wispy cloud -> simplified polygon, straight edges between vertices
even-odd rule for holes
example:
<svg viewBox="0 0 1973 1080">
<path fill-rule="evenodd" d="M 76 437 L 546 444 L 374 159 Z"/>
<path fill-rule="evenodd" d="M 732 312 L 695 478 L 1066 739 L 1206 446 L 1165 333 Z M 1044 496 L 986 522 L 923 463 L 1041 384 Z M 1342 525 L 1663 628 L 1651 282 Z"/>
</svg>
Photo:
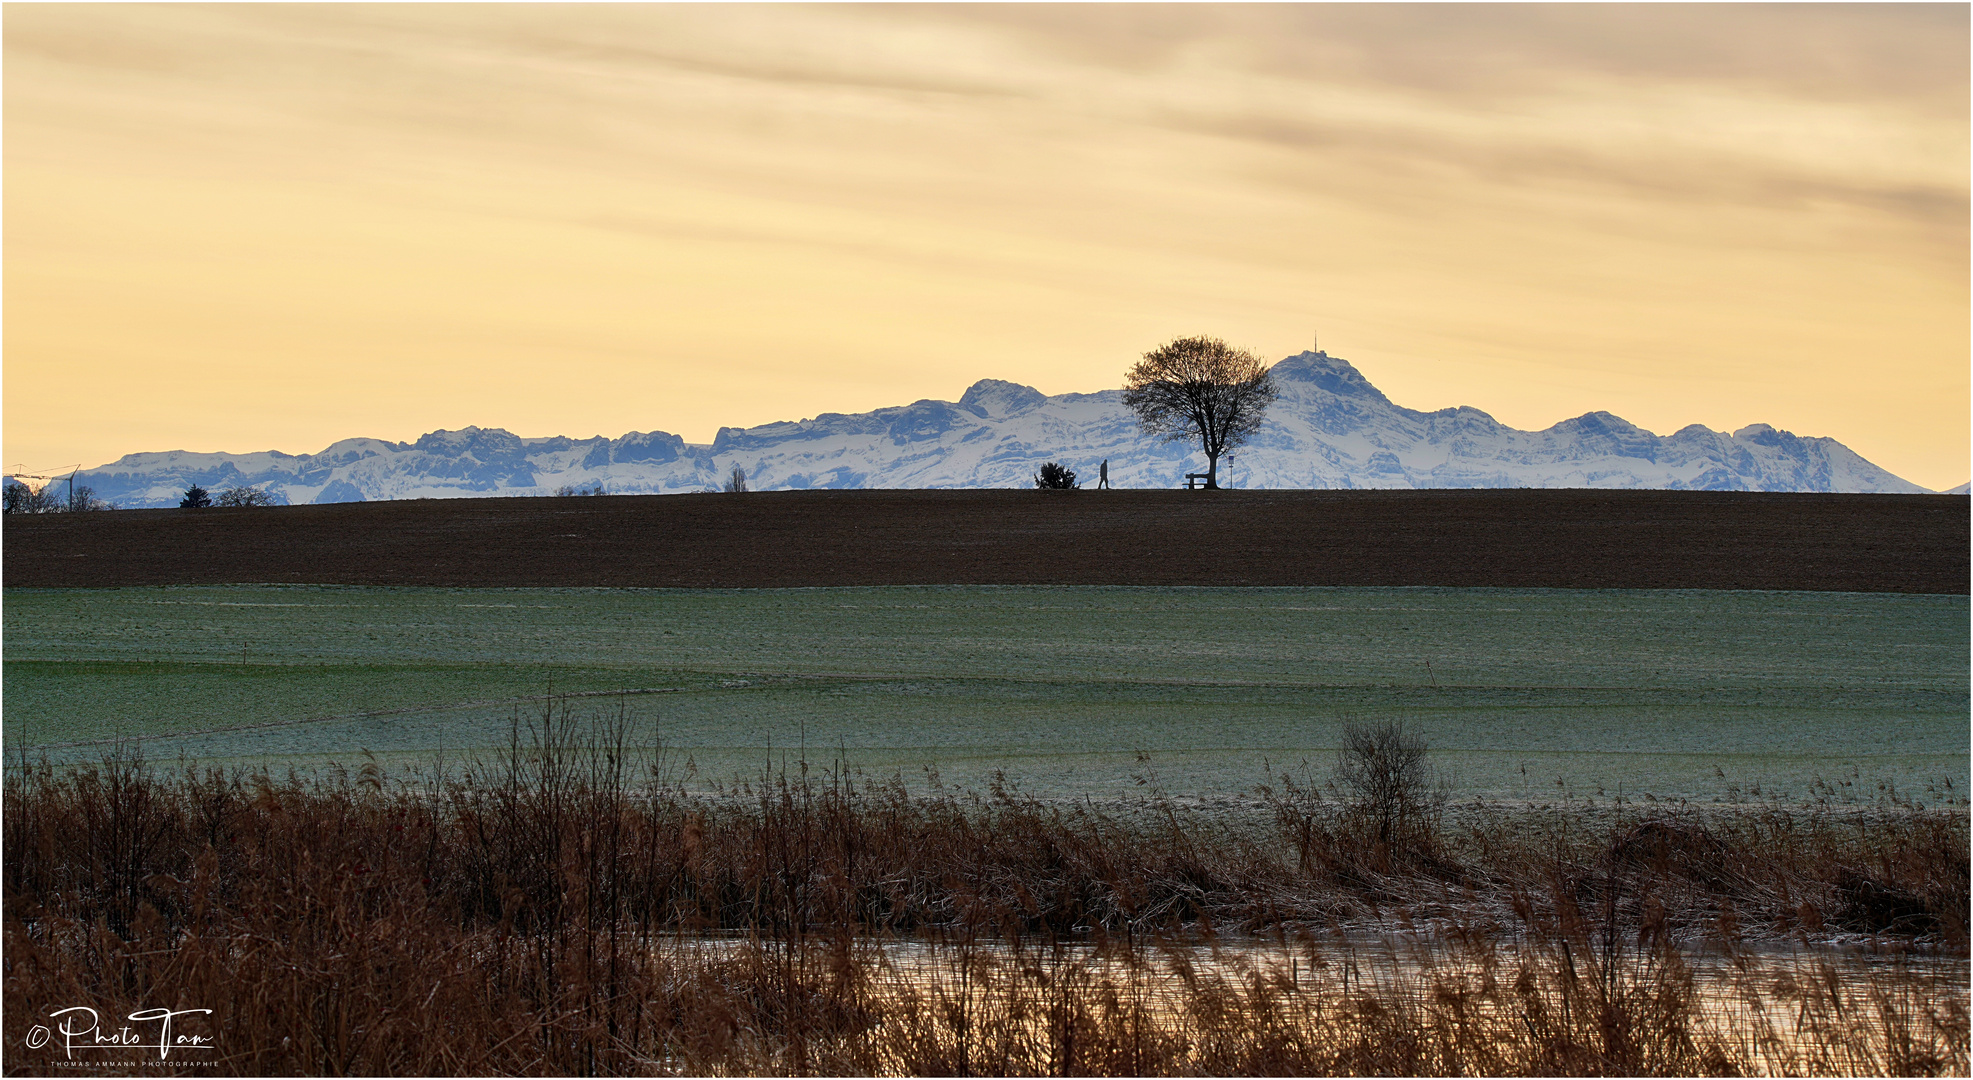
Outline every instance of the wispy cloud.
<svg viewBox="0 0 1973 1080">
<path fill-rule="evenodd" d="M 498 423 L 529 431 L 663 427 L 704 438 L 713 426 L 952 394 L 989 374 L 1071 391 L 1109 385 L 1133 354 L 1168 334 L 1210 329 L 1274 352 L 1301 346 L 1312 323 L 1404 402 L 1479 405 L 1523 427 L 1602 407 L 1656 429 L 1763 421 L 1843 438 L 1895 470 L 1943 487 L 1965 472 L 1968 10 L 1962 5 L 464 5 L 12 6 L 5 11 L 9 444 L 16 456 L 100 456 L 162 445 L 302 447 L 362 431 L 399 437 L 448 422 Z M 80 369 L 112 389 L 94 418 L 56 423 L 31 407 Z M 1859 388 L 1850 356 L 1876 357 L 1880 377 Z"/>
</svg>

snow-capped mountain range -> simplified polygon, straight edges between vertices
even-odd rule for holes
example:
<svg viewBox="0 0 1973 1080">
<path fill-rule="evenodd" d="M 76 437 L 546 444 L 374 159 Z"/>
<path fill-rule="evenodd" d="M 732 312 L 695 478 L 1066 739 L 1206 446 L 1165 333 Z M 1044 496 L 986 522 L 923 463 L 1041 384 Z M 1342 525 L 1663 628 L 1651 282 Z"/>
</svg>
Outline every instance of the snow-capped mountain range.
<svg viewBox="0 0 1973 1080">
<path fill-rule="evenodd" d="M 186 487 L 260 486 L 285 503 L 545 494 L 600 485 L 611 494 L 694 492 L 718 488 L 737 465 L 752 489 L 1028 487 L 1040 463 L 1059 460 L 1091 483 L 1105 458 L 1115 487 L 1175 487 L 1206 464 L 1196 445 L 1143 435 L 1117 391 L 1049 396 L 1016 383 L 982 379 L 955 402 L 921 400 L 910 405 L 719 431 L 712 445 L 689 444 L 668 432 L 631 433 L 618 438 L 521 438 L 501 429 L 438 430 L 409 443 L 363 438 L 342 440 L 315 454 L 158 452 L 134 454 L 77 476 L 76 482 L 121 507 L 176 506 Z M 1471 406 L 1422 413 L 1395 405 L 1346 361 L 1317 351 L 1286 357 L 1273 368 L 1280 395 L 1257 436 L 1220 465 L 1221 485 L 1236 488 L 1580 487 L 1839 492 L 1926 492 L 1878 467 L 1832 438 L 1802 437 L 1758 423 L 1729 434 L 1694 425 L 1661 437 L 1605 412 L 1592 412 L 1532 433 L 1505 426 Z"/>
</svg>

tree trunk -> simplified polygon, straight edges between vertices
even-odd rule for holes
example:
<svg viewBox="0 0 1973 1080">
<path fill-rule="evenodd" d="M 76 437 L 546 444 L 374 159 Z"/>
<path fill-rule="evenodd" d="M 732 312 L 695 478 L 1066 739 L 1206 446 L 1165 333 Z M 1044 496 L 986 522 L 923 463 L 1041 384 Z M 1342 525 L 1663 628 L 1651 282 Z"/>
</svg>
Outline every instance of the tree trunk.
<svg viewBox="0 0 1973 1080">
<path fill-rule="evenodd" d="M 1218 489 L 1216 478 L 1218 454 L 1208 455 L 1209 464 L 1205 488 L 1209 490 L 1214 490 Z"/>
</svg>

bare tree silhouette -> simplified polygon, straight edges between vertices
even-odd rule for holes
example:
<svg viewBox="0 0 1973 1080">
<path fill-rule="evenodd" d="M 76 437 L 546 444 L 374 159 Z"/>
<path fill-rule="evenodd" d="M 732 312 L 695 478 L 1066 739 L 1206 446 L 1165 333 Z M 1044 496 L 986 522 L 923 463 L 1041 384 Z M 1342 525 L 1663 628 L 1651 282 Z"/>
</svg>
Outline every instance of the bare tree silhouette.
<svg viewBox="0 0 1973 1080">
<path fill-rule="evenodd" d="M 1170 440 L 1198 439 L 1208 460 L 1206 488 L 1217 489 L 1217 466 L 1221 455 L 1244 442 L 1258 429 L 1266 409 L 1278 396 L 1268 367 L 1252 352 L 1230 346 L 1219 338 L 1203 337 L 1179 338 L 1147 353 L 1127 374 L 1121 401 L 1135 413 L 1143 430 Z"/>
</svg>

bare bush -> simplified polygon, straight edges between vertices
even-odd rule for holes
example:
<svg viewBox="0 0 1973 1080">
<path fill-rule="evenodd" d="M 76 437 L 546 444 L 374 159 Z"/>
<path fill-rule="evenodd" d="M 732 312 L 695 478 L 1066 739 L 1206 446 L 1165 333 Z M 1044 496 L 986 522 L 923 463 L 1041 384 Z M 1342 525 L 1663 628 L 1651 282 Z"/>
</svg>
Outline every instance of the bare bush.
<svg viewBox="0 0 1973 1080">
<path fill-rule="evenodd" d="M 67 501 L 63 508 L 64 512 L 91 512 L 116 510 L 115 504 L 97 497 L 93 489 L 87 486 L 77 486 L 70 493 Z"/>
<path fill-rule="evenodd" d="M 735 464 L 723 486 L 723 491 L 727 493 L 744 493 L 748 491 L 746 475 L 740 466 Z"/>
<path fill-rule="evenodd" d="M 262 507 L 275 505 L 276 501 L 270 493 L 258 487 L 246 485 L 236 485 L 223 490 L 213 504 L 220 507 Z"/>
<path fill-rule="evenodd" d="M 1348 811 L 1363 825 L 1378 847 L 1385 850 L 1421 843 L 1435 830 L 1445 799 L 1445 786 L 1428 760 L 1429 748 L 1422 738 L 1406 730 L 1401 720 L 1368 725 L 1351 722 L 1344 725 L 1335 768 L 1335 782 L 1345 798 Z"/>
</svg>

